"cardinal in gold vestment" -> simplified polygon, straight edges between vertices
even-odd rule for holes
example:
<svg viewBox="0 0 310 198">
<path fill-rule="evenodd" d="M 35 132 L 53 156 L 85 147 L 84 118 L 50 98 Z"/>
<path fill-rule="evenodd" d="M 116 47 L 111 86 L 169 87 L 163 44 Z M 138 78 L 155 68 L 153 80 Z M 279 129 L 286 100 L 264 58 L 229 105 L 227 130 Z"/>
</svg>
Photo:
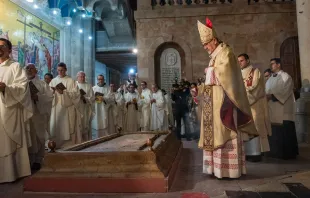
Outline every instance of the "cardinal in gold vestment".
<svg viewBox="0 0 310 198">
<path fill-rule="evenodd" d="M 207 50 L 211 59 L 208 66 L 205 70 L 206 76 L 201 100 L 202 104 L 201 126 L 200 137 L 198 146 L 204 150 L 203 155 L 203 173 L 212 174 L 218 178 L 237 178 L 246 173 L 245 166 L 245 158 L 243 141 L 249 140 L 250 137 L 254 137 L 258 135 L 253 121 L 249 104 L 243 82 L 241 72 L 237 64 L 236 58 L 230 47 L 217 38 L 211 21 L 207 17 L 205 25 L 198 20 L 198 28 L 201 41 L 205 50 Z"/>
</svg>

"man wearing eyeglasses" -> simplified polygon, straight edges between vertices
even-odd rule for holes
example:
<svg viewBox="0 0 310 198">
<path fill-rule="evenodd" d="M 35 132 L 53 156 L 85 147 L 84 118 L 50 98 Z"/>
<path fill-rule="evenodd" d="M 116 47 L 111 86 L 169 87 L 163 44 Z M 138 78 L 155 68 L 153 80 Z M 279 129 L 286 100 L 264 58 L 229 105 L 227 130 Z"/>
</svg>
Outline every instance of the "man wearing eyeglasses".
<svg viewBox="0 0 310 198">
<path fill-rule="evenodd" d="M 25 71 L 20 66 L 18 62 L 16 62 L 10 58 L 10 54 L 12 51 L 12 43 L 8 40 L 0 37 L 0 168 L 0 183 L 12 182 L 19 178 L 30 175 L 31 172 L 28 154 L 28 148 L 30 146 L 30 141 L 29 131 L 26 131 L 27 127 L 26 124 L 32 115 L 32 102 L 28 88 L 28 80 Z"/>
<path fill-rule="evenodd" d="M 294 87 L 292 79 L 290 75 L 282 70 L 281 66 L 281 62 L 280 58 L 274 58 L 270 60 L 270 64 L 273 74 L 266 83 L 266 91 L 269 109 L 270 111 L 270 118 L 272 129 L 272 136 L 269 137 L 270 147 L 270 152 L 267 154 L 271 157 L 285 159 L 295 159 L 298 154 L 298 146 L 294 119 L 295 109 L 295 99 L 293 89 Z"/>
</svg>

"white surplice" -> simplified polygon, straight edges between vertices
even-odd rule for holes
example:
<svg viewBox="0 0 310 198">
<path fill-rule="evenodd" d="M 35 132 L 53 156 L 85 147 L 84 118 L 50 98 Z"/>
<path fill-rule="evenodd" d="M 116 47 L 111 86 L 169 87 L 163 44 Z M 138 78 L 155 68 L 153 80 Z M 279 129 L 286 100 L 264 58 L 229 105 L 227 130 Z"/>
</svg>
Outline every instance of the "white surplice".
<svg viewBox="0 0 310 198">
<path fill-rule="evenodd" d="M 151 92 L 148 88 L 146 88 L 142 90 L 141 95 L 139 102 L 139 105 L 141 109 L 141 113 L 140 126 L 142 131 L 148 131 L 150 128 L 150 124 L 151 106 L 151 101 L 150 103 L 152 93 Z"/>
<path fill-rule="evenodd" d="M 30 121 L 30 133 L 31 137 L 32 145 L 29 149 L 30 163 L 41 163 L 44 156 L 45 150 L 45 145 L 46 135 L 48 132 L 49 125 L 49 121 L 51 110 L 53 98 L 53 92 L 47 84 L 36 76 L 36 77 L 30 80 L 38 90 L 37 97 L 38 95 L 38 101 L 33 102 L 33 115 Z"/>
<path fill-rule="evenodd" d="M 275 102 L 270 101 L 268 102 L 270 119 L 271 123 L 278 124 L 283 124 L 284 119 L 285 120 L 290 121 L 294 121 L 295 119 L 295 99 L 293 91 L 293 87 L 294 87 L 292 79 L 290 75 L 285 72 L 281 70 L 277 73 L 270 77 L 266 83 L 266 94 L 272 94 L 279 100 Z"/>
<path fill-rule="evenodd" d="M 117 132 L 116 128 L 117 126 L 117 119 L 116 121 L 117 115 L 117 104 L 116 100 L 118 93 L 113 91 L 109 90 L 108 94 L 105 100 L 107 104 L 106 106 L 107 108 L 107 118 L 108 124 L 107 135 L 113 134 Z"/>
<path fill-rule="evenodd" d="M 50 127 L 50 133 L 53 139 L 56 143 L 56 148 L 60 148 L 80 143 L 82 142 L 81 121 L 81 114 L 78 107 L 80 99 L 80 92 L 77 83 L 71 77 L 67 76 L 62 78 L 58 76 L 52 80 L 49 85 L 54 88 L 60 83 L 61 83 L 67 88 L 63 91 L 63 95 L 55 91 L 54 96 L 51 114 Z"/>
<path fill-rule="evenodd" d="M 84 96 L 85 101 L 81 100 L 80 100 L 79 104 L 79 108 L 82 115 L 81 119 L 81 123 L 82 137 L 83 141 L 87 141 L 92 139 L 92 135 L 91 124 L 92 119 L 94 115 L 93 108 L 92 109 L 95 100 L 94 91 L 93 93 L 92 85 L 87 83 L 81 83 L 77 82 L 80 90 L 82 89 L 86 94 Z"/>
<path fill-rule="evenodd" d="M 165 110 L 165 102 L 163 94 L 161 90 L 156 91 L 158 92 L 152 94 L 152 99 L 154 99 L 157 101 L 151 104 L 151 123 L 150 130 L 165 130 L 165 128 L 167 124 L 165 123 L 166 119 Z"/>
<path fill-rule="evenodd" d="M 136 132 L 139 130 L 140 126 L 140 114 L 137 108 L 138 108 L 139 98 L 139 94 L 136 92 L 133 93 L 127 92 L 124 97 L 125 99 L 125 124 L 124 131 L 127 132 Z M 135 99 L 137 103 L 136 105 L 132 103 Z M 127 103 L 130 102 L 131 102 L 131 104 Z"/>
<path fill-rule="evenodd" d="M 99 93 L 100 93 L 104 95 L 103 98 L 105 102 L 95 102 L 94 106 L 95 108 L 95 115 L 92 121 L 92 128 L 96 130 L 97 132 L 97 136 L 100 137 L 105 136 L 110 134 L 108 130 L 108 124 L 109 122 L 107 112 L 108 114 L 108 109 L 110 105 L 110 104 L 108 101 L 108 96 L 107 98 L 109 91 L 109 87 L 106 85 L 100 87 L 100 86 L 97 85 L 93 87 L 93 91 L 95 95 L 97 91 Z"/>
<path fill-rule="evenodd" d="M 167 95 L 164 95 L 165 103 L 166 106 L 165 107 L 166 117 L 167 115 L 168 121 L 168 128 L 169 126 L 169 125 L 174 126 L 174 120 L 172 108 L 172 104 L 171 99 L 169 94 L 165 94 Z"/>
<path fill-rule="evenodd" d="M 117 115 L 116 119 L 117 123 L 117 126 L 122 128 L 124 131 L 124 121 L 125 123 L 124 119 L 125 109 L 124 110 L 125 106 L 125 100 L 123 94 L 122 94 L 119 92 L 118 91 L 115 95 L 115 100 L 117 104 L 116 107 L 117 114 L 115 115 Z"/>
<path fill-rule="evenodd" d="M 11 182 L 21 177 L 27 176 L 31 174 L 28 152 L 28 149 L 31 145 L 31 140 L 29 128 L 29 120 L 33 113 L 31 97 L 28 88 L 28 80 L 25 71 L 20 66 L 18 62 L 8 59 L 8 60 L 0 64 L 0 80 L 6 84 L 5 92 L 0 92 L 0 183 Z"/>
</svg>

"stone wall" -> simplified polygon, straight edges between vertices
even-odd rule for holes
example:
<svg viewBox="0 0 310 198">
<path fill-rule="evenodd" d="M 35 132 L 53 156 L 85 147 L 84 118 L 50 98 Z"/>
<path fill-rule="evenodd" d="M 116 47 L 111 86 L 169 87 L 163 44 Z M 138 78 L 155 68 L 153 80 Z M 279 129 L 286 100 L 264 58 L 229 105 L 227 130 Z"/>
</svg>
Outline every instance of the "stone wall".
<svg viewBox="0 0 310 198">
<path fill-rule="evenodd" d="M 270 58 L 276 57 L 280 57 L 280 47 L 283 41 L 292 36 L 297 36 L 296 8 L 295 3 L 261 3 L 253 5 L 248 5 L 246 1 L 237 0 L 230 4 L 201 5 L 185 6 L 160 6 L 152 7 L 145 2 L 141 1 L 138 5 L 138 10 L 135 12 L 136 24 L 138 55 L 138 71 L 140 79 L 146 80 L 151 83 L 155 81 L 155 73 L 154 56 L 157 48 L 165 42 L 175 42 L 185 51 L 185 68 L 182 72 L 182 76 L 190 80 L 195 80 L 203 75 L 204 68 L 207 66 L 209 59 L 207 52 L 203 49 L 199 36 L 197 28 L 197 20 L 205 21 L 207 15 L 212 21 L 219 38 L 228 44 L 232 47 L 236 55 L 243 53 L 248 53 L 251 59 L 252 64 L 262 70 L 266 69 L 269 65 Z"/>
</svg>

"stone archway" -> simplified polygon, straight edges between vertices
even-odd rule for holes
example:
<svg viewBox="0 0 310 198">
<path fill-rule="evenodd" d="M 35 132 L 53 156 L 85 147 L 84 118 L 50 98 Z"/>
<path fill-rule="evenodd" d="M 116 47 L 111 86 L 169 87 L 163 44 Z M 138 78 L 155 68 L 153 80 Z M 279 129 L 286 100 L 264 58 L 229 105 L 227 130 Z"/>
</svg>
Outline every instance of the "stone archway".
<svg viewBox="0 0 310 198">
<path fill-rule="evenodd" d="M 191 50 L 189 46 L 184 40 L 177 37 L 171 36 L 164 36 L 156 39 L 151 44 L 146 54 L 147 60 L 146 58 L 147 71 L 147 75 L 145 75 L 144 80 L 148 82 L 155 82 L 155 60 L 156 54 L 155 54 L 158 48 L 165 43 L 175 43 L 181 47 L 183 49 L 184 53 L 184 70 L 182 70 L 181 78 L 185 78 L 190 81 L 193 79 L 192 57 L 192 55 Z M 138 69 L 140 72 L 140 67 L 143 71 L 143 66 L 138 64 L 139 69 Z M 141 57 L 138 56 L 138 62 Z"/>
<path fill-rule="evenodd" d="M 172 42 L 168 42 L 164 43 L 158 47 L 155 53 L 154 63 L 155 67 L 155 81 L 162 89 L 169 90 L 174 82 L 174 81 L 176 77 L 179 81 L 182 77 L 182 73 L 185 69 L 185 53 L 183 49 L 176 43 Z"/>
</svg>

